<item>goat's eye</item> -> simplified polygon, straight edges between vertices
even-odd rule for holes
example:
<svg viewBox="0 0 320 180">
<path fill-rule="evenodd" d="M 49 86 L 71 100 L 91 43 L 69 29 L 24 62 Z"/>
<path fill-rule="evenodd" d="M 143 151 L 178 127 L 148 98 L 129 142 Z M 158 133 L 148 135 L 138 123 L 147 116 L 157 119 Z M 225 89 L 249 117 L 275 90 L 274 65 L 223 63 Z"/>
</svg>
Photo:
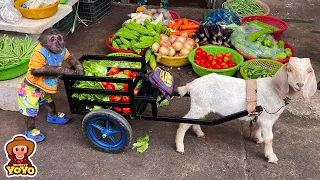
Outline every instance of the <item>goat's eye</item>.
<svg viewBox="0 0 320 180">
<path fill-rule="evenodd" d="M 312 73 L 312 72 L 311 68 L 308 72 L 308 73 Z"/>
<path fill-rule="evenodd" d="M 289 69 L 286 71 L 290 72 L 293 70 Z"/>
</svg>

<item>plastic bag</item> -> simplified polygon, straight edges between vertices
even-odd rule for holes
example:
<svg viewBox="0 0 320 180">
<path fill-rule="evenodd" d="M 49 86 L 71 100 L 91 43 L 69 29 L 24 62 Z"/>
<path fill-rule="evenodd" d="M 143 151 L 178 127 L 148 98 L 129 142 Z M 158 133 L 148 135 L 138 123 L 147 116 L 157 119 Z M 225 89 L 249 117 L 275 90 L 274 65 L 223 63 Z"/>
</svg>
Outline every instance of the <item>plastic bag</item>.
<svg viewBox="0 0 320 180">
<path fill-rule="evenodd" d="M 12 6 L 13 8 L 14 4 L 14 0 L 0 0 L 0 9 L 7 6 Z"/>
<path fill-rule="evenodd" d="M 48 6 L 53 4 L 57 2 L 57 0 L 30 0 L 26 2 L 23 5 L 24 8 L 40 8 Z"/>
<path fill-rule="evenodd" d="M 259 39 L 255 42 L 251 42 L 247 41 L 248 37 L 253 33 L 257 31 L 261 30 L 261 28 L 254 26 L 239 26 L 239 27 L 235 29 L 230 38 L 233 46 L 244 54 L 250 56 L 257 58 L 261 58 L 272 59 L 279 53 L 284 51 L 284 49 L 281 49 L 277 47 L 277 43 L 273 36 L 269 34 L 265 34 L 261 36 L 260 37 L 264 39 L 261 43 Z M 273 48 L 266 47 L 266 42 L 272 44 L 268 44 Z"/>
<path fill-rule="evenodd" d="M 19 24 L 21 22 L 22 16 L 20 12 L 15 8 L 12 6 L 7 6 L 0 9 L 0 15 L 3 20 L 8 23 L 13 24 Z"/>
<path fill-rule="evenodd" d="M 236 15 L 233 11 L 225 9 L 216 9 L 215 11 L 209 14 L 207 18 L 207 22 L 211 24 L 216 24 L 216 23 L 224 25 L 235 24 L 239 25 L 240 23 L 240 17 Z"/>
</svg>

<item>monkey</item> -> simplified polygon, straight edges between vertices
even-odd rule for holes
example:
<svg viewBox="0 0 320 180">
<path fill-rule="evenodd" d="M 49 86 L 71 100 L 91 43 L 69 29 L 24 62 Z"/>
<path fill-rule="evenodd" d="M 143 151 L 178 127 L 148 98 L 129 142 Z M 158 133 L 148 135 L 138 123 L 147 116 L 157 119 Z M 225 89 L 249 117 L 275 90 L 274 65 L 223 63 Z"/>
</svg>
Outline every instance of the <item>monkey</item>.
<svg viewBox="0 0 320 180">
<path fill-rule="evenodd" d="M 58 77 L 62 75 L 84 75 L 83 65 L 72 55 L 70 53 L 66 47 L 66 40 L 64 35 L 57 28 L 50 28 L 43 31 L 38 39 L 39 43 L 35 49 L 31 57 L 28 70 L 25 78 L 20 83 L 18 86 L 17 91 L 18 104 L 20 113 L 25 116 L 25 125 L 26 127 L 24 135 L 38 143 L 44 140 L 45 136 L 40 130 L 35 128 L 35 119 L 38 114 L 39 108 L 40 105 L 44 104 L 48 112 L 47 117 L 47 122 L 55 124 L 66 124 L 70 119 L 63 113 L 57 112 L 55 104 L 52 99 L 51 94 L 57 93 L 58 85 Z M 71 67 L 62 67 L 62 61 L 71 64 Z"/>
<path fill-rule="evenodd" d="M 16 136 L 13 140 L 8 143 L 6 147 L 7 154 L 10 161 L 8 162 L 6 166 L 26 166 L 31 167 L 33 166 L 29 158 L 29 156 L 33 153 L 35 146 L 35 144 L 31 141 L 22 136 Z"/>
</svg>

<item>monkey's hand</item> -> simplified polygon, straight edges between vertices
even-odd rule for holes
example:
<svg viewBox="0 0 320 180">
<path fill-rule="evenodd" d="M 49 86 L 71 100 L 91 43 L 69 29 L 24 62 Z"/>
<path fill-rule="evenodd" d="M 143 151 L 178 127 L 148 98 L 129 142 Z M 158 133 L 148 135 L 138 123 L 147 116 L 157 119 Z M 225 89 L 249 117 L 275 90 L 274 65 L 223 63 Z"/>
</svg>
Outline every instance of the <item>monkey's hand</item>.
<svg viewBox="0 0 320 180">
<path fill-rule="evenodd" d="M 78 73 L 74 70 L 68 68 L 56 66 L 45 66 L 39 69 L 33 69 L 31 70 L 31 74 L 35 76 L 52 76 L 69 75 L 77 75 Z"/>
<path fill-rule="evenodd" d="M 69 55 L 71 56 L 67 59 L 76 69 L 77 75 L 84 75 L 84 71 L 83 66 L 76 58 L 75 59 L 73 55 Z"/>
</svg>

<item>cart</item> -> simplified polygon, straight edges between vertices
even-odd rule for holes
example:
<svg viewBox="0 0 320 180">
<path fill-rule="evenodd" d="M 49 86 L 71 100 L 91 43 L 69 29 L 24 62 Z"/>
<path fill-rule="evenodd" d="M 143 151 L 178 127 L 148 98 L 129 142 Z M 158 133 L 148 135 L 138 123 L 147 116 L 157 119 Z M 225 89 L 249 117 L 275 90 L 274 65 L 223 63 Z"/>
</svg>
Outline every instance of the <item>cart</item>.
<svg viewBox="0 0 320 180">
<path fill-rule="evenodd" d="M 127 119 L 163 121 L 168 122 L 183 123 L 207 125 L 216 125 L 242 117 L 254 115 L 245 110 L 219 119 L 211 120 L 189 119 L 188 118 L 174 117 L 159 116 L 157 110 L 157 96 L 161 93 L 159 89 L 151 86 L 150 82 L 143 80 L 143 77 L 139 76 L 134 79 L 86 76 L 62 76 L 61 78 L 64 82 L 66 92 L 70 109 L 72 114 L 80 114 L 85 115 L 82 122 L 82 127 L 83 133 L 90 143 L 93 146 L 105 152 L 112 153 L 118 153 L 127 149 L 131 144 L 133 133 L 130 125 Z M 145 59 L 140 57 L 107 56 L 85 55 L 80 58 L 80 62 L 87 60 L 97 61 L 97 60 L 140 63 L 140 68 L 119 68 L 120 70 L 128 69 L 132 71 L 138 71 L 147 74 Z M 74 86 L 77 81 L 91 81 L 100 82 L 123 83 L 128 84 L 128 91 L 120 90 L 111 91 L 103 89 L 76 88 Z M 101 94 L 110 95 L 130 96 L 130 102 L 126 103 L 106 101 L 98 100 L 100 101 L 80 100 L 71 97 L 75 93 Z M 118 113 L 109 109 L 102 109 L 91 111 L 85 107 L 89 105 L 96 105 L 110 107 L 127 107 L 131 108 L 131 112 L 128 114 Z M 152 111 L 151 115 L 144 115 L 144 112 L 148 104 L 151 104 Z M 135 97 L 134 90 L 137 86 L 139 81 L 143 81 L 138 93 Z M 262 111 L 262 107 L 258 106 L 256 108 L 256 114 Z M 174 97 L 179 95 L 175 92 Z"/>
</svg>

